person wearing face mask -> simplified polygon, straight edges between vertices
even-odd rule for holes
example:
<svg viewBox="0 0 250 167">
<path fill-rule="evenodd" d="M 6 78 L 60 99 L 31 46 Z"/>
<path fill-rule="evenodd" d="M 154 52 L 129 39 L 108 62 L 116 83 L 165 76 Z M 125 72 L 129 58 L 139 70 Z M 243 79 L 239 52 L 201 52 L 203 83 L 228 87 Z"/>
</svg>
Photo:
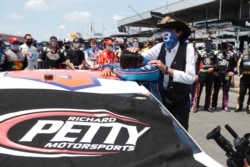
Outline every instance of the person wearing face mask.
<svg viewBox="0 0 250 167">
<path fill-rule="evenodd" d="M 112 63 L 117 63 L 119 60 L 117 56 L 113 50 L 112 52 L 113 46 L 113 41 L 109 39 L 105 41 L 104 44 L 105 49 L 101 52 L 98 59 L 98 63 L 101 69 L 102 67 L 103 69 L 103 65 L 105 64 Z"/>
<path fill-rule="evenodd" d="M 200 110 L 200 98 L 204 87 L 206 87 L 205 91 L 205 95 L 204 110 L 212 113 L 214 110 L 210 108 L 210 102 L 214 80 L 214 67 L 216 60 L 216 56 L 212 47 L 212 41 L 209 37 L 205 42 L 205 46 L 204 50 L 200 50 L 200 53 L 197 58 L 196 65 L 197 68 L 196 71 L 198 75 L 198 82 L 196 85 L 195 89 L 195 93 L 193 103 L 193 112 L 196 113 Z"/>
<path fill-rule="evenodd" d="M 6 49 L 4 43 L 4 42 L 1 38 L 0 41 L 0 61 L 1 59 L 4 55 L 4 53 Z M 1 61 L 0 63 L 0 71 L 4 70 L 2 68 L 2 66 Z"/>
<path fill-rule="evenodd" d="M 69 39 L 65 39 L 63 43 L 62 52 L 64 53 L 65 57 L 68 51 L 71 47 L 71 43 Z"/>
<path fill-rule="evenodd" d="M 139 48 L 139 45 L 138 38 L 133 38 L 132 47 L 137 48 Z"/>
<path fill-rule="evenodd" d="M 222 88 L 222 95 L 223 93 L 222 100 L 222 110 L 230 113 L 230 109 L 228 108 L 229 98 L 229 93 L 231 82 L 231 80 L 234 75 L 234 70 L 237 66 L 237 57 L 229 48 L 229 44 L 227 41 L 223 40 L 221 44 L 221 46 L 216 56 L 216 60 L 214 68 L 214 87 L 212 99 L 212 109 L 214 112 L 217 108 L 218 95 L 221 88 Z"/>
<path fill-rule="evenodd" d="M 191 43 L 183 42 L 188 38 L 191 33 L 191 31 L 187 24 L 182 21 L 176 20 L 166 15 L 157 25 L 162 30 L 162 34 L 163 42 L 157 44 L 147 51 L 143 52 L 142 55 L 144 58 L 150 60 L 148 63 L 154 65 L 160 69 L 163 83 L 163 92 L 164 96 L 163 103 L 166 107 L 180 123 L 187 131 L 189 125 L 190 103 L 190 96 L 191 86 L 195 79 L 195 62 L 194 49 Z M 128 48 L 129 51 L 133 53 L 140 51 L 138 48 Z M 110 74 L 108 73 L 102 75 L 107 76 Z"/>
<path fill-rule="evenodd" d="M 97 62 L 98 59 L 101 52 L 102 51 L 98 48 L 97 44 L 97 40 L 95 39 L 91 39 L 90 42 L 90 49 L 89 47 L 86 51 L 88 62 L 90 64 L 90 68 L 93 69 L 98 69 L 99 67 L 98 63 Z"/>
<path fill-rule="evenodd" d="M 3 55 L 0 61 L 0 63 L 2 66 L 3 71 L 5 71 L 22 70 L 26 68 L 27 64 L 27 57 L 20 51 L 19 47 L 19 43 L 20 43 L 18 39 L 14 37 L 11 37 L 9 40 L 10 45 L 10 49 L 5 50 Z"/>
<path fill-rule="evenodd" d="M 24 38 L 25 42 L 25 43 L 20 46 L 20 49 L 25 56 L 26 56 L 28 63 L 27 67 L 24 69 L 29 70 L 37 69 L 37 62 L 39 55 L 38 50 L 37 52 L 37 48 L 32 45 L 33 43 L 33 39 L 31 34 L 25 34 Z"/>
<path fill-rule="evenodd" d="M 41 69 L 61 69 L 62 67 L 62 65 L 65 61 L 65 57 L 62 51 L 59 49 L 57 41 L 57 37 L 53 36 L 50 37 L 48 48 L 47 46 L 44 50 L 42 50 L 39 56 L 38 63 L 38 68 Z"/>
<path fill-rule="evenodd" d="M 66 55 L 66 64 L 67 68 L 74 70 L 79 70 L 88 69 L 88 65 L 86 64 L 84 52 L 81 50 L 80 49 L 80 42 L 78 38 L 75 38 L 72 42 L 72 48 L 68 50 L 67 54 Z"/>
</svg>

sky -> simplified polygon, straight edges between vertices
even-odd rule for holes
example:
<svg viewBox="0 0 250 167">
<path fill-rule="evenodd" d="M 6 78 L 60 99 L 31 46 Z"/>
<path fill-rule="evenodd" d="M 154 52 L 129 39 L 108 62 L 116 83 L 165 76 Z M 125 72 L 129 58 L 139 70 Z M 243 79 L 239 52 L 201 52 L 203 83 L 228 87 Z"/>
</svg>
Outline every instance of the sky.
<svg viewBox="0 0 250 167">
<path fill-rule="evenodd" d="M 113 35 L 118 33 L 117 24 L 117 20 L 128 17 L 167 5 L 175 1 L 176 0 L 0 0 L 0 18 L 1 22 L 0 27 L 0 33 L 22 36 L 29 32 L 36 40 L 48 40 L 50 36 L 54 35 L 61 39 L 71 38 L 71 34 L 80 33 L 82 34 L 84 39 L 90 38 L 95 33 L 99 33 L 105 36 Z M 91 29 L 91 24 L 92 26 L 92 32 Z"/>
</svg>

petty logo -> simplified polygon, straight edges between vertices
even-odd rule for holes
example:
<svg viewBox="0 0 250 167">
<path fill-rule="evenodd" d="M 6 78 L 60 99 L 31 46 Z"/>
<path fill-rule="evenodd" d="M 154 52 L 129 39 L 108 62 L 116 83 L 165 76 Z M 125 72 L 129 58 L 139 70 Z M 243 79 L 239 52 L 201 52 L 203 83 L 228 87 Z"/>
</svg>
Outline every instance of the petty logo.
<svg viewBox="0 0 250 167">
<path fill-rule="evenodd" d="M 136 144 L 140 139 L 150 128 L 148 124 L 132 118 L 118 115 L 106 110 L 88 110 L 66 109 L 43 109 L 41 110 L 28 110 L 11 113 L 0 116 L 0 153 L 18 156 L 41 157 L 79 156 L 98 156 L 110 154 L 118 154 L 122 152 L 130 152 L 136 150 Z"/>
</svg>

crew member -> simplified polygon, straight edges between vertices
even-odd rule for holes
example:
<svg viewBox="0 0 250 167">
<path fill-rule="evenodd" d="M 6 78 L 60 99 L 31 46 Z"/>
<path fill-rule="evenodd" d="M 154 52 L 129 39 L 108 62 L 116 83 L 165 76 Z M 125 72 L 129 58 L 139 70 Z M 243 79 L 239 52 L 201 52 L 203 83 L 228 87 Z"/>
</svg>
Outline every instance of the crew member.
<svg viewBox="0 0 250 167">
<path fill-rule="evenodd" d="M 227 41 L 223 40 L 221 44 L 221 48 L 217 54 L 216 61 L 214 68 L 215 68 L 214 73 L 214 87 L 212 99 L 212 106 L 211 110 L 215 111 L 217 108 L 217 104 L 219 91 L 222 86 L 223 91 L 222 100 L 222 110 L 227 111 L 225 112 L 230 112 L 228 106 L 229 92 L 231 83 L 231 79 L 234 74 L 234 68 L 235 68 L 237 64 L 236 59 L 237 59 L 235 54 L 231 51 L 230 50 Z"/>
<path fill-rule="evenodd" d="M 61 69 L 62 67 L 62 63 L 66 62 L 65 61 L 65 57 L 63 53 L 58 46 L 57 37 L 53 36 L 51 36 L 49 42 L 49 46 L 47 47 L 43 50 L 42 51 L 39 56 L 38 63 L 39 68 L 48 69 Z"/>
<path fill-rule="evenodd" d="M 9 40 L 10 45 L 10 49 L 5 50 L 0 62 L 1 66 L 2 64 L 3 71 L 24 70 L 22 69 L 25 69 L 27 65 L 27 59 L 25 55 L 20 51 L 19 46 L 20 43 L 18 39 L 14 37 L 11 37 Z"/>
<path fill-rule="evenodd" d="M 195 93 L 193 101 L 193 111 L 194 113 L 198 112 L 200 105 L 199 106 L 200 100 L 200 99 L 203 89 L 204 86 L 206 86 L 206 91 L 204 109 L 206 111 L 212 112 L 212 110 L 210 110 L 210 101 L 212 90 L 213 82 L 214 74 L 213 76 L 214 67 L 213 67 L 216 60 L 216 55 L 215 57 L 214 51 L 211 46 L 212 46 L 212 41 L 210 38 L 206 41 L 205 45 L 205 49 L 200 51 L 200 55 L 199 53 L 198 56 L 196 63 L 197 63 L 196 67 L 197 67 L 196 71 L 198 72 L 198 84 L 196 84 Z"/>
<path fill-rule="evenodd" d="M 113 44 L 112 40 L 109 39 L 105 41 L 104 44 L 105 49 L 102 51 L 101 52 L 99 55 L 98 59 L 98 63 L 100 67 L 101 68 L 102 68 L 104 64 L 113 63 L 117 63 L 119 60 L 116 54 L 114 54 L 116 53 L 112 51 L 113 45 Z"/>
<path fill-rule="evenodd" d="M 66 66 L 71 69 L 73 70 L 80 69 L 78 70 L 88 69 L 88 67 L 85 60 L 85 56 L 83 51 L 81 49 L 80 51 L 81 44 L 80 46 L 80 42 L 78 38 L 75 38 L 72 42 L 72 48 L 68 50 L 66 57 Z"/>
<path fill-rule="evenodd" d="M 247 93 L 247 90 L 250 90 L 250 52 L 249 52 L 245 54 L 242 54 L 238 62 L 238 73 L 240 77 L 239 85 L 239 89 L 237 99 L 237 105 L 235 111 L 235 112 L 239 112 L 242 111 L 243 107 L 244 98 Z M 247 104 L 247 105 L 246 109 L 248 114 L 250 114 L 250 104 Z"/>
</svg>

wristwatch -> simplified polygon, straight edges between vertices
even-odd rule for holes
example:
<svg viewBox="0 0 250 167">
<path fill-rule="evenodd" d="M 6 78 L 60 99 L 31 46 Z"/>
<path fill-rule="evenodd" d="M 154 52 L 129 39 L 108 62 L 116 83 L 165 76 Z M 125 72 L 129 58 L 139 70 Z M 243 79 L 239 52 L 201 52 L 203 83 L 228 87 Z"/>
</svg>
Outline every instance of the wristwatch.
<svg viewBox="0 0 250 167">
<path fill-rule="evenodd" d="M 164 72 L 164 74 L 168 75 L 168 66 L 166 66 L 166 68 Z"/>
</svg>

